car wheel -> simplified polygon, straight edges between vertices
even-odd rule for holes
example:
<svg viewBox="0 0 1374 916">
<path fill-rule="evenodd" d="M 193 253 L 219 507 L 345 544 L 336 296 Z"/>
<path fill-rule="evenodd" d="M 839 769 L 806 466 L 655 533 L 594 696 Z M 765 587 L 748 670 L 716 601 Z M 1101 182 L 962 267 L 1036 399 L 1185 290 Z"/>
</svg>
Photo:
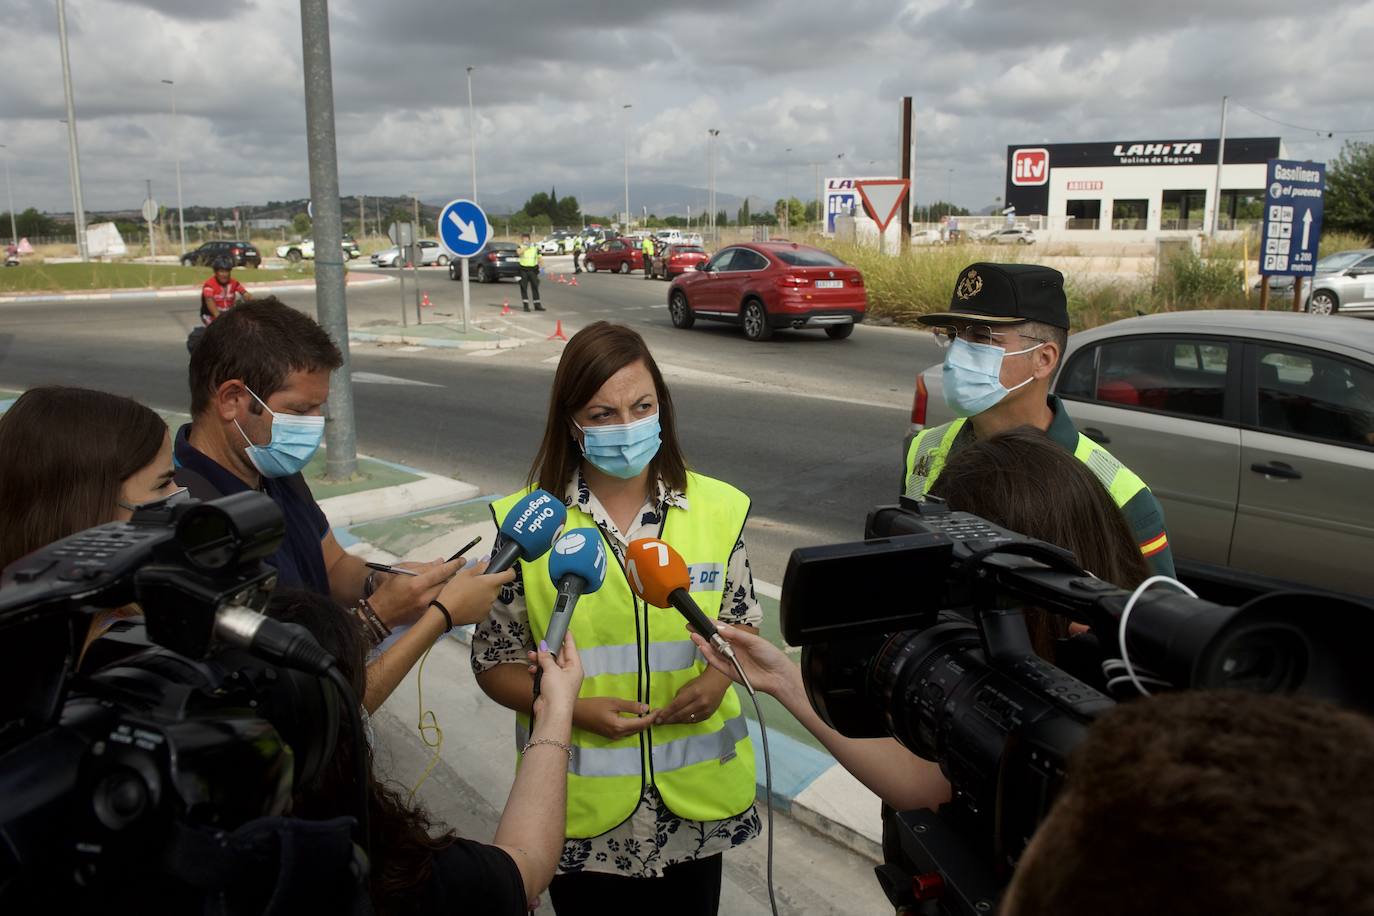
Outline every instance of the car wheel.
<svg viewBox="0 0 1374 916">
<path fill-rule="evenodd" d="M 851 336 L 854 329 L 854 323 L 850 322 L 842 325 L 830 325 L 826 327 L 826 333 L 829 338 L 833 340 L 842 340 Z"/>
<path fill-rule="evenodd" d="M 455 264 L 449 266 L 448 273 L 451 281 L 456 281 L 460 279 L 460 273 Z"/>
<path fill-rule="evenodd" d="M 772 336 L 773 328 L 769 325 L 766 311 L 762 303 L 757 300 L 750 300 L 745 303 L 742 312 L 742 320 L 745 337 L 752 341 L 766 341 Z"/>
<path fill-rule="evenodd" d="M 1339 304 L 1331 291 L 1323 289 L 1313 293 L 1308 303 L 1307 309 L 1310 314 L 1327 315 L 1335 314 L 1339 309 Z"/>
<path fill-rule="evenodd" d="M 451 262 L 447 255 L 440 255 L 435 263 L 441 267 L 446 267 Z"/>
<path fill-rule="evenodd" d="M 1017 239 L 1020 244 L 1026 245 L 1030 244 L 1030 239 L 1022 237 Z"/>
<path fill-rule="evenodd" d="M 302 261 L 302 253 L 297 249 L 290 249 L 287 254 L 286 259 L 293 263 L 298 263 Z"/>
<path fill-rule="evenodd" d="M 586 272 L 590 273 L 594 273 L 597 271 L 597 267 L 596 262 L 590 261 L 584 261 L 584 268 Z"/>
<path fill-rule="evenodd" d="M 631 273 L 631 266 L 630 262 L 626 261 L 622 261 L 617 272 L 627 274 Z"/>
<path fill-rule="evenodd" d="M 680 289 L 670 295 L 669 305 L 670 317 L 675 328 L 690 329 L 695 324 L 695 316 L 688 303 L 686 296 Z"/>
</svg>

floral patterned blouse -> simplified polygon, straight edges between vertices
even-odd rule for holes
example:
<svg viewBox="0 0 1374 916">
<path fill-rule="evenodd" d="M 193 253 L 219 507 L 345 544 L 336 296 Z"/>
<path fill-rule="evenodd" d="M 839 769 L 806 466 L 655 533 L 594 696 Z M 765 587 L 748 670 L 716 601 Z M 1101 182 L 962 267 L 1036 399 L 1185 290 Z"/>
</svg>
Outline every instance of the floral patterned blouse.
<svg viewBox="0 0 1374 916">
<path fill-rule="evenodd" d="M 593 871 L 632 877 L 659 877 L 669 865 L 716 855 L 750 840 L 762 831 L 756 807 L 725 820 L 704 822 L 685 820 L 668 809 L 653 786 L 647 785 L 638 807 L 628 820 L 596 838 L 566 840 L 558 870 L 562 873 Z M 529 626 L 522 579 L 517 565 L 517 578 L 502 590 L 488 618 L 476 627 L 472 640 L 471 665 L 476 675 L 502 663 L 528 664 L 526 653 L 534 648 Z M 616 553 L 621 556 L 631 540 L 658 536 L 668 507 L 688 509 L 687 495 L 657 482 L 654 495 L 639 511 L 639 518 L 629 531 L 622 534 L 586 483 L 580 471 L 567 487 L 564 502 L 590 515 L 611 538 Z M 745 547 L 742 538 L 733 549 L 724 578 L 724 596 L 718 618 L 723 622 L 758 626 L 762 618 Z"/>
</svg>

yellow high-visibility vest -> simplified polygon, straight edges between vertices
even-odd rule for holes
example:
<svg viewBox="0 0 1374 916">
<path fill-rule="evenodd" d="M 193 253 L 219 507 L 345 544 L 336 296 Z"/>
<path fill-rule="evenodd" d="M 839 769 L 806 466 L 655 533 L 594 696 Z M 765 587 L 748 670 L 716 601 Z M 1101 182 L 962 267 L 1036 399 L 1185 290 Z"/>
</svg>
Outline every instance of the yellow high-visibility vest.
<svg viewBox="0 0 1374 916">
<path fill-rule="evenodd" d="M 518 262 L 520 267 L 537 267 L 539 263 L 540 253 L 538 248 L 535 244 L 530 244 L 519 248 L 519 258 Z"/>
</svg>

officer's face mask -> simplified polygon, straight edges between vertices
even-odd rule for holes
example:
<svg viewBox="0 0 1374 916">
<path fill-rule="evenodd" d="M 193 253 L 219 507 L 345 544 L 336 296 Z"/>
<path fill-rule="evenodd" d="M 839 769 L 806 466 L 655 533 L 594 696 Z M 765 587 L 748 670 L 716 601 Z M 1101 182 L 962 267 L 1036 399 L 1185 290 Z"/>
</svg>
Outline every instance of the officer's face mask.
<svg viewBox="0 0 1374 916">
<path fill-rule="evenodd" d="M 260 446 L 253 443 L 235 419 L 235 425 L 247 443 L 245 451 L 251 463 L 264 477 L 277 478 L 290 476 L 303 470 L 317 451 L 323 438 L 325 420 L 324 416 L 301 416 L 275 413 L 253 392 L 245 387 L 272 418 L 271 438 L 268 444 Z"/>
<path fill-rule="evenodd" d="M 608 475 L 622 479 L 630 479 L 639 475 L 657 453 L 661 444 L 659 414 L 655 414 L 631 423 L 577 428 L 583 433 L 582 451 L 591 464 Z"/>
<path fill-rule="evenodd" d="M 1000 378 L 1004 357 L 1029 353 L 1044 346 L 1043 342 L 1026 349 L 1009 352 L 1004 348 L 991 344 L 973 343 L 956 336 L 949 345 L 942 372 L 944 395 L 947 405 L 958 417 L 972 417 L 987 410 L 1001 401 L 1009 394 L 1033 381 L 1034 374 L 1022 382 L 1009 388 L 1001 384 Z"/>
</svg>

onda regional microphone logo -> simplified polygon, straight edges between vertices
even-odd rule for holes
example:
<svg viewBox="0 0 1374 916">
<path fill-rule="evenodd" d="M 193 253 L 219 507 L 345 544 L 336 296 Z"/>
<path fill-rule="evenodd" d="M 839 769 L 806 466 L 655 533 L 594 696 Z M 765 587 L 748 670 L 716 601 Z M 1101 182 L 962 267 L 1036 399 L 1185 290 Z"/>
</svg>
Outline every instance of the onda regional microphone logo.
<svg viewBox="0 0 1374 916">
<path fill-rule="evenodd" d="M 1017 186 L 1042 186 L 1048 182 L 1049 170 L 1048 162 L 1049 158 L 1048 150 L 1044 148 L 1017 149 L 1012 155 L 1012 185 Z"/>
</svg>

